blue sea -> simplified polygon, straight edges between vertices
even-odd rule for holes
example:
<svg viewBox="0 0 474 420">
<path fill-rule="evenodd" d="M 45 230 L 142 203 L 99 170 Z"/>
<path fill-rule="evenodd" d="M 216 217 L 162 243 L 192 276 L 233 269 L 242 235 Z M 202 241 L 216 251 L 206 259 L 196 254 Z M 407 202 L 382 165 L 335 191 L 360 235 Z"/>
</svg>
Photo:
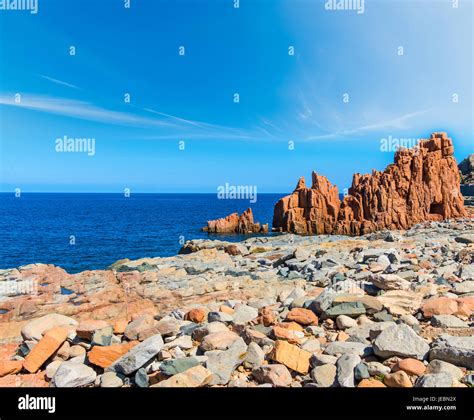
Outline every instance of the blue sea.
<svg viewBox="0 0 474 420">
<path fill-rule="evenodd" d="M 208 238 L 239 241 L 249 236 L 209 234 L 200 230 L 210 220 L 225 216 L 236 211 L 240 213 L 250 206 L 253 210 L 255 221 L 271 225 L 274 205 L 284 194 L 258 194 L 257 203 L 251 203 L 247 200 L 234 200 L 218 199 L 216 194 L 133 194 L 129 197 L 119 194 L 83 193 L 22 193 L 19 198 L 10 193 L 0 193 L 0 268 L 9 268 L 32 263 L 46 263 L 60 266 L 70 273 L 93 269 L 104 269 L 117 260 L 125 258 L 134 259 L 159 256 L 171 256 L 177 254 L 183 241 L 200 238 Z"/>
</svg>

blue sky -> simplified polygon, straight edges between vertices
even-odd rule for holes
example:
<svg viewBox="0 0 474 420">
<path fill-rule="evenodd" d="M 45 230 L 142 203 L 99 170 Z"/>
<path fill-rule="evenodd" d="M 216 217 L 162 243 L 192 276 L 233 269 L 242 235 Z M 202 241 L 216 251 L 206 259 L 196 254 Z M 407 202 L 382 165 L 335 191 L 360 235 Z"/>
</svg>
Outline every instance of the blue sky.
<svg viewBox="0 0 474 420">
<path fill-rule="evenodd" d="M 447 131 L 454 141 L 458 161 L 473 151 L 473 1 L 459 0 L 459 8 L 453 8 L 452 0 L 403 1 L 365 0 L 364 14 L 352 10 L 327 11 L 323 0 L 242 0 L 236 9 L 233 0 L 131 0 L 130 8 L 123 7 L 123 0 L 39 0 L 37 15 L 24 11 L 0 11 L 0 163 L 0 190 L 118 192 L 128 187 L 133 192 L 215 192 L 218 185 L 256 185 L 259 192 L 291 192 L 301 174 L 309 178 L 312 170 L 325 175 L 341 189 L 350 186 L 352 173 L 382 169 L 393 160 L 393 153 L 380 152 L 382 138 L 426 138 L 432 131 Z M 55 152 L 55 140 L 64 136 L 95 139 L 95 155 Z M 131 103 L 124 103 L 124 93 L 131 94 Z M 15 93 L 21 93 L 21 103 L 15 104 Z M 185 56 L 179 55 L 179 46 L 185 46 Z M 240 103 L 234 103 L 234 93 L 240 94 Z M 69 55 L 71 45 L 76 48 L 76 56 Z M 179 141 L 185 141 L 185 150 L 180 150 Z M 294 150 L 289 150 L 288 141 L 294 141 Z M 349 103 L 342 101 L 345 93 L 349 94 Z M 287 54 L 290 46 L 294 47 L 294 55 Z"/>
</svg>

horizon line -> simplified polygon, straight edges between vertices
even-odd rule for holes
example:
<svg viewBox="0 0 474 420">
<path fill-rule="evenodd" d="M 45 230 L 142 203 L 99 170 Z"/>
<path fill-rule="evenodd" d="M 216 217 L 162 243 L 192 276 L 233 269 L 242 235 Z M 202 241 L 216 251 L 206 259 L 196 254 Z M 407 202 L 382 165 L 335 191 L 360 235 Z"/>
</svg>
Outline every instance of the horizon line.
<svg viewBox="0 0 474 420">
<path fill-rule="evenodd" d="M 116 194 L 123 195 L 123 192 L 99 191 L 21 191 L 21 194 Z M 216 192 L 185 192 L 187 191 L 179 192 L 161 192 L 130 192 L 130 195 L 137 194 L 181 194 L 208 195 L 219 194 Z M 291 194 L 291 192 L 261 192 L 256 195 L 269 194 Z M 0 194 L 10 194 L 15 195 L 15 191 L 0 191 Z"/>
</svg>

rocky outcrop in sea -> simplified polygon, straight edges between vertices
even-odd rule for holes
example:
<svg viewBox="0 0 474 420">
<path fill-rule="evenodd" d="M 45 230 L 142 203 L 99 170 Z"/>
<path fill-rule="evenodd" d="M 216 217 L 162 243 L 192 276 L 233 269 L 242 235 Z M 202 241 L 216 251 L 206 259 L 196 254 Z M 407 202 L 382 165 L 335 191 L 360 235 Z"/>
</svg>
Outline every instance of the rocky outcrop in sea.
<svg viewBox="0 0 474 420">
<path fill-rule="evenodd" d="M 69 274 L 54 265 L 34 264 L 0 271 L 0 386 L 89 387 L 472 387 L 474 383 L 474 219 L 423 222 L 403 231 L 382 231 L 354 237 L 336 235 L 296 236 L 290 234 L 251 238 L 237 243 L 214 240 L 195 240 L 186 242 L 179 256 L 118 261 L 108 269 Z"/>
<path fill-rule="evenodd" d="M 249 208 L 240 215 L 236 212 L 224 218 L 208 221 L 206 226 L 201 230 L 211 233 L 236 233 L 240 234 L 261 233 L 268 233 L 268 224 L 261 225 L 260 223 L 254 221 L 253 213 L 251 208 Z"/>
<path fill-rule="evenodd" d="M 384 229 L 406 229 L 419 222 L 463 217 L 467 215 L 460 190 L 460 178 L 456 161 L 453 155 L 454 150 L 451 139 L 444 133 L 433 133 L 429 140 L 421 140 L 415 148 L 398 150 L 395 154 L 394 163 L 381 172 L 375 170 L 370 174 L 365 175 L 355 174 L 348 195 L 340 202 L 337 186 L 332 185 L 326 178 L 313 172 L 311 188 L 306 187 L 304 178 L 300 179 L 296 188 L 292 194 L 281 199 L 275 206 L 272 227 L 274 231 L 302 234 L 330 234 L 361 235 Z"/>
</svg>

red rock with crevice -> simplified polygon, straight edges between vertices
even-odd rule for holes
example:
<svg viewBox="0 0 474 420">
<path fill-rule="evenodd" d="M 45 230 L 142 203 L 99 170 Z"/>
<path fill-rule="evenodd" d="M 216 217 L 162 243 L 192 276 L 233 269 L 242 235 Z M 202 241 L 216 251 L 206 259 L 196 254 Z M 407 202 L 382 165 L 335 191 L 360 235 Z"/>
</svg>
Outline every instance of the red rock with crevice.
<svg viewBox="0 0 474 420">
<path fill-rule="evenodd" d="M 467 216 L 460 190 L 460 180 L 451 139 L 444 133 L 433 133 L 429 140 L 421 140 L 417 146 L 411 149 L 400 149 L 395 154 L 394 163 L 390 165 L 382 172 L 374 170 L 367 175 L 354 174 L 349 194 L 340 201 L 337 187 L 332 185 L 326 178 L 313 172 L 311 188 L 306 187 L 304 178 L 300 178 L 297 186 L 293 193 L 279 200 L 274 207 L 273 230 L 301 234 L 332 234 L 361 235 L 384 229 L 407 229 L 417 223 L 463 217 Z"/>
</svg>

